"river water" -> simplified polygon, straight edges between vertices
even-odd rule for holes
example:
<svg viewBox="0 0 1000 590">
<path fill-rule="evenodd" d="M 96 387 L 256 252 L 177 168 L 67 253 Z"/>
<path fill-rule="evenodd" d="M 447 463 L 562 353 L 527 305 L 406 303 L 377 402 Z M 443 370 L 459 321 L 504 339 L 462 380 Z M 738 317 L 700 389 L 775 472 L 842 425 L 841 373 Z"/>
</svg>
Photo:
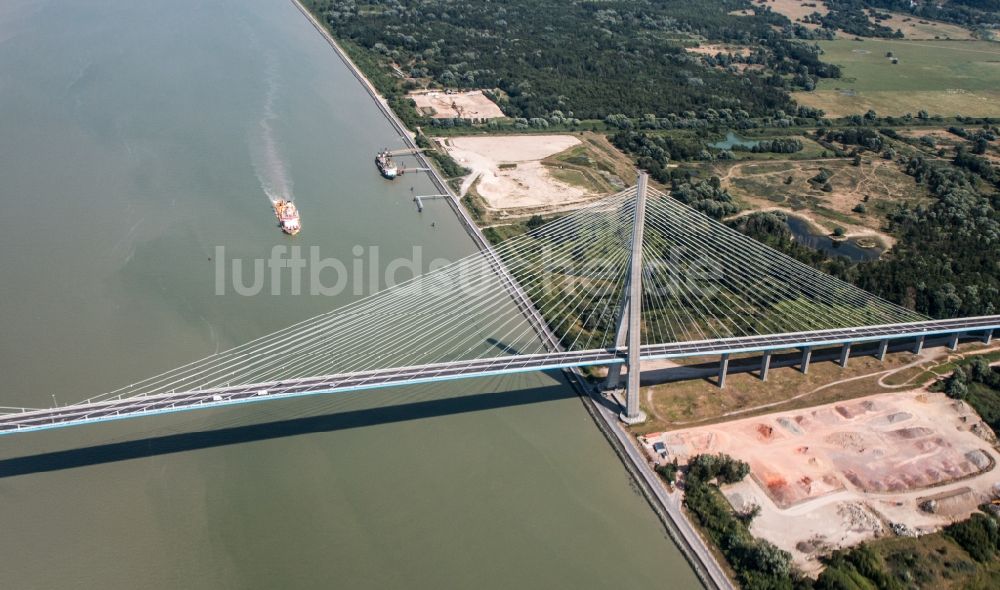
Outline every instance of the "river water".
<svg viewBox="0 0 1000 590">
<path fill-rule="evenodd" d="M 224 260 L 266 258 L 274 245 L 316 246 L 323 257 L 364 258 L 378 246 L 380 267 L 419 248 L 423 262 L 472 253 L 474 247 L 445 203 L 434 201 L 418 216 L 411 195 L 433 190 L 420 175 L 383 182 L 370 161 L 376 149 L 400 144 L 353 76 L 287 0 L 8 0 L 0 5 L 0 277 L 0 406 L 44 406 L 82 399 L 251 339 L 357 298 L 353 289 L 336 296 L 291 295 L 287 284 L 252 296 L 215 292 L 220 246 Z M 529 375 L 278 402 L 0 438 L 0 567 L 6 588 L 186 588 L 699 587 L 694 576 L 571 391 L 556 375 Z M 289 239 L 276 229 L 267 196 L 293 195 L 303 214 L 303 232 Z"/>
</svg>

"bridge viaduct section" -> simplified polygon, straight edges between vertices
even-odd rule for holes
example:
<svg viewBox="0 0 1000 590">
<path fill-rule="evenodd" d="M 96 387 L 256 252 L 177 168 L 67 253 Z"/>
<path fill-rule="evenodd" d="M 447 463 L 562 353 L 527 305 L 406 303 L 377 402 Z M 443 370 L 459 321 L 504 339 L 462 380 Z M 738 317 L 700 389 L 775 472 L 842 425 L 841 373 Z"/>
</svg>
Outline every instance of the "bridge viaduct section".
<svg viewBox="0 0 1000 590">
<path fill-rule="evenodd" d="M 94 402 L 0 414 L 0 435 L 86 424 L 90 423 L 277 399 L 479 377 L 592 366 L 616 366 L 629 360 L 629 347 L 619 348 L 518 355 L 322 376 L 273 382 L 135 397 L 123 397 Z M 809 351 L 821 347 L 837 346 L 842 349 L 862 343 L 879 343 L 875 357 L 883 355 L 890 342 L 910 342 L 916 348 L 932 337 L 948 337 L 946 344 L 952 347 L 957 337 L 974 338 L 990 343 L 995 330 L 1000 329 L 1000 316 L 984 316 L 975 318 L 930 321 L 871 327 L 640 346 L 634 361 L 684 358 L 721 355 L 723 372 L 729 355 L 755 353 L 763 354 L 761 378 L 766 378 L 766 364 L 774 352 L 799 349 Z M 627 391 L 634 407 L 638 408 L 638 386 Z M 806 370 L 809 365 L 800 365 L 800 370 Z"/>
</svg>

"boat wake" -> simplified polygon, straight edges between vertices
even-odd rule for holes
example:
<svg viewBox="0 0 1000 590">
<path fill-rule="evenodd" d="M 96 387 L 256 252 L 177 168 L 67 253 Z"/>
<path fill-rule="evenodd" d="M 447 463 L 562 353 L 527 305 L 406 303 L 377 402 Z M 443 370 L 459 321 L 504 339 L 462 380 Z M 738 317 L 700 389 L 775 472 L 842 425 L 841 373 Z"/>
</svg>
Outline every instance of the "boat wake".
<svg viewBox="0 0 1000 590">
<path fill-rule="evenodd" d="M 289 176 L 286 163 L 282 155 L 273 124 L 277 117 L 275 110 L 275 103 L 279 89 L 279 76 L 277 62 L 273 54 L 266 54 L 265 83 L 266 87 L 263 114 L 256 128 L 251 131 L 249 140 L 252 163 L 261 188 L 272 204 L 280 200 L 292 200 L 293 184 Z"/>
</svg>

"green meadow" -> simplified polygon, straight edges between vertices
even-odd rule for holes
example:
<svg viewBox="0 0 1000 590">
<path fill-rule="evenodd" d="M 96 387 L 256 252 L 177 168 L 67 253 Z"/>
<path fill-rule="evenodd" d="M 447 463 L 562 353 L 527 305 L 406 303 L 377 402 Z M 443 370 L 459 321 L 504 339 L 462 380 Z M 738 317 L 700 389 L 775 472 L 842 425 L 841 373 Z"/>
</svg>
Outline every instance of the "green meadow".
<svg viewBox="0 0 1000 590">
<path fill-rule="evenodd" d="M 829 116 L 843 116 L 873 109 L 880 114 L 899 115 L 925 110 L 932 114 L 946 115 L 1000 116 L 1000 43 L 983 41 L 895 40 L 864 39 L 860 41 L 843 39 L 818 43 L 824 51 L 824 60 L 842 66 L 842 78 L 822 80 L 815 91 L 795 93 L 795 97 L 800 103 L 824 109 Z"/>
</svg>

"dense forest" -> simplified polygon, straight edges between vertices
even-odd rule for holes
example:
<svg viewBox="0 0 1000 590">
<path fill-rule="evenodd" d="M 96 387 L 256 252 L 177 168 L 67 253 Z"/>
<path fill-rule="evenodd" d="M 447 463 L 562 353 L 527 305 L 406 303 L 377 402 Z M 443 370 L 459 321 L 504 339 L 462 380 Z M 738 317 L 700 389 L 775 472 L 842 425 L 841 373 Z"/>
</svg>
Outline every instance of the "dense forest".
<svg viewBox="0 0 1000 590">
<path fill-rule="evenodd" d="M 946 162 L 913 156 L 906 164 L 905 171 L 930 189 L 937 201 L 928 206 L 901 206 L 889 216 L 890 229 L 900 239 L 889 255 L 881 260 L 864 263 L 855 268 L 850 276 L 860 287 L 934 317 L 949 317 L 994 314 L 1000 310 L 1000 262 L 996 255 L 1000 245 L 1000 196 L 988 189 L 976 175 Z"/>
<path fill-rule="evenodd" d="M 324 20 L 337 37 L 345 41 L 367 73 L 381 69 L 375 81 L 381 92 L 397 97 L 410 87 L 497 89 L 492 94 L 509 117 L 548 119 L 553 116 L 581 119 L 601 119 L 614 113 L 634 117 L 703 112 L 709 109 L 741 110 L 755 117 L 797 110 L 785 89 L 811 86 L 818 77 L 839 76 L 839 69 L 819 61 L 817 50 L 794 37 L 809 30 L 793 26 L 786 17 L 764 9 L 751 18 L 737 13 L 754 7 L 747 0 L 706 0 L 695 3 L 680 0 L 581 2 L 554 0 L 512 0 L 504 3 L 482 2 L 457 3 L 452 0 L 305 0 L 305 4 Z M 754 59 L 769 69 L 728 69 L 707 64 L 682 48 L 694 34 L 711 40 L 758 45 Z M 407 116 L 417 117 L 412 107 Z"/>
</svg>

